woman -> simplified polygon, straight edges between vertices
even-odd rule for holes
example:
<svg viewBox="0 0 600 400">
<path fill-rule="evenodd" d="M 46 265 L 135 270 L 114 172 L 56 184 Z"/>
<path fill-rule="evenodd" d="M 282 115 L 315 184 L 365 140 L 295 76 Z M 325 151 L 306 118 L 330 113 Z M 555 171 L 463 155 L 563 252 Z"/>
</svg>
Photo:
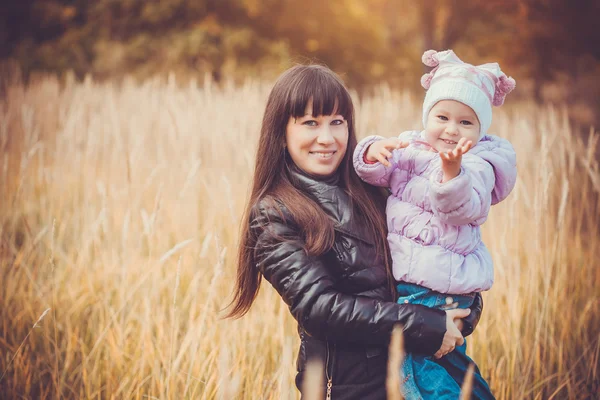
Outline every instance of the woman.
<svg viewBox="0 0 600 400">
<path fill-rule="evenodd" d="M 261 128 L 252 191 L 246 212 L 247 224 L 243 226 L 238 257 L 238 273 L 230 317 L 240 317 L 249 310 L 258 292 L 262 275 L 270 282 L 286 303 L 297 322 L 301 343 L 298 355 L 296 385 L 301 390 L 307 359 L 318 359 L 323 361 L 327 396 L 334 399 L 386 399 L 385 382 L 387 362 L 387 349 L 393 325 L 402 324 L 406 351 L 432 355 L 444 345 L 452 347 L 462 344 L 463 337 L 471 333 L 481 314 L 482 302 L 478 296 L 468 319 L 469 310 L 440 311 L 419 305 L 394 303 L 384 215 L 385 195 L 376 188 L 363 183 L 352 168 L 352 155 L 357 143 L 354 127 L 354 111 L 350 95 L 340 79 L 325 66 L 294 66 L 280 76 L 269 96 Z"/>
</svg>

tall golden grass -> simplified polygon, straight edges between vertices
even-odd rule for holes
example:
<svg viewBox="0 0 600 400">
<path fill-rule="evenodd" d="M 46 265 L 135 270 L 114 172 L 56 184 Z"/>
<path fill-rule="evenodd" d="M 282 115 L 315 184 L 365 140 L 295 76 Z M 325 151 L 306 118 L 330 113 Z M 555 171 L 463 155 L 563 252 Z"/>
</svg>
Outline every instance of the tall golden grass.
<svg viewBox="0 0 600 400">
<path fill-rule="evenodd" d="M 248 80 L 244 85 L 215 87 L 210 80 L 178 87 L 173 77 L 143 82 L 98 83 L 88 78 L 82 83 L 45 76 L 26 86 L 16 81 L 7 86 L 0 104 L 0 269 L 2 280 L 0 287 L 0 391 L 2 398 L 169 399 L 271 399 L 298 398 L 293 382 L 298 341 L 295 324 L 276 292 L 265 283 L 253 310 L 241 320 L 221 320 L 219 310 L 227 304 L 234 280 L 236 243 L 241 212 L 248 193 L 260 121 L 271 83 Z M 598 135 L 577 136 L 562 109 L 521 104 L 495 113 L 493 131 L 511 140 L 518 153 L 519 180 L 510 198 L 494 208 L 484 227 L 484 239 L 495 261 L 495 285 L 484 297 L 485 307 L 479 327 L 469 340 L 469 351 L 499 399 L 588 399 L 598 393 L 600 350 L 600 268 L 599 209 L 600 172 L 595 158 Z M 387 136 L 420 126 L 420 105 L 412 96 L 383 87 L 374 88 L 373 94 L 356 100 L 359 136 L 376 132 Z"/>
</svg>

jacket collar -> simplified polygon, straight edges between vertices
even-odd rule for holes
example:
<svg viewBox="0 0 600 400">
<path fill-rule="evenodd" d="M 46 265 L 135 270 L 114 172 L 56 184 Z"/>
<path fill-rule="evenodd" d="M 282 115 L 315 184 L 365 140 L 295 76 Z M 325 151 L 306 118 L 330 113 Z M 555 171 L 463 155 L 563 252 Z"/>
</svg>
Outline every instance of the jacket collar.
<svg viewBox="0 0 600 400">
<path fill-rule="evenodd" d="M 333 176 L 321 179 L 307 174 L 294 165 L 290 170 L 292 177 L 292 182 L 296 187 L 304 192 L 317 201 L 323 209 L 334 221 L 334 228 L 339 231 L 371 244 L 373 240 L 365 235 L 364 228 L 353 215 L 351 201 L 350 197 L 344 189 L 339 186 L 339 174 L 337 173 Z"/>
<path fill-rule="evenodd" d="M 291 161 L 289 161 L 291 165 L 289 165 L 290 172 L 292 173 L 292 177 L 300 187 L 305 190 L 321 192 L 319 191 L 325 190 L 329 187 L 336 187 L 339 183 L 339 172 L 337 171 L 332 175 L 328 177 L 322 177 L 307 173 Z"/>
</svg>

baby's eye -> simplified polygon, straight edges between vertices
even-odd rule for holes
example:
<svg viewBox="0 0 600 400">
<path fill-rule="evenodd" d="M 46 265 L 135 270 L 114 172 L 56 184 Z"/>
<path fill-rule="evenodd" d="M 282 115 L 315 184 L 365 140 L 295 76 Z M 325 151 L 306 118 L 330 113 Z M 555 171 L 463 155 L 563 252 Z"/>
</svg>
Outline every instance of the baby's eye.
<svg viewBox="0 0 600 400">
<path fill-rule="evenodd" d="M 318 124 L 316 120 L 307 120 L 303 122 L 302 121 L 302 125 L 311 126 L 317 126 Z"/>
<path fill-rule="evenodd" d="M 344 124 L 344 120 L 340 119 L 336 119 L 331 122 L 332 125 L 342 125 Z"/>
<path fill-rule="evenodd" d="M 462 120 L 461 123 L 461 124 L 469 126 L 467 125 L 473 125 L 471 121 L 466 120 Z"/>
<path fill-rule="evenodd" d="M 443 115 L 438 115 L 438 118 L 443 121 L 447 121 L 449 119 L 445 116 Z"/>
</svg>

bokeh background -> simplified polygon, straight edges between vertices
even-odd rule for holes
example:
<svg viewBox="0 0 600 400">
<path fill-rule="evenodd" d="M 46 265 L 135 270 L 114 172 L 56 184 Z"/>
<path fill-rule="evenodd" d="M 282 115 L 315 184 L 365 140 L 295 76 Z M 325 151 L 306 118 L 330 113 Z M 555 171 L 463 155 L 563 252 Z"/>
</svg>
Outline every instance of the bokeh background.
<svg viewBox="0 0 600 400">
<path fill-rule="evenodd" d="M 454 49 L 462 58 L 474 63 L 496 61 L 519 82 L 518 96 L 532 97 L 537 101 L 563 102 L 569 104 L 573 118 L 584 125 L 598 122 L 597 111 L 600 105 L 600 34 L 597 28 L 597 17 L 600 13 L 600 2 L 593 0 L 568 1 L 564 0 L 428 0 L 417 2 L 406 0 L 337 0 L 333 1 L 243 0 L 171 0 L 151 1 L 129 0 L 33 0 L 5 1 L 0 16 L 0 58 L 16 58 L 26 75 L 35 71 L 74 72 L 79 79 L 90 73 L 98 79 L 112 79 L 129 74 L 144 78 L 172 71 L 180 78 L 209 74 L 218 82 L 227 79 L 244 80 L 248 75 L 273 78 L 292 61 L 318 60 L 343 75 L 350 87 L 361 89 L 383 82 L 395 87 L 416 89 L 424 67 L 417 61 L 425 49 Z"/>
<path fill-rule="evenodd" d="M 221 320 L 233 286 L 238 232 L 255 158 L 256 141 L 267 96 L 276 76 L 294 63 L 321 62 L 340 74 L 350 88 L 356 105 L 358 136 L 379 133 L 385 136 L 420 127 L 422 51 L 452 48 L 464 60 L 472 63 L 499 62 L 503 70 L 517 80 L 517 88 L 495 112 L 491 132 L 510 139 L 518 154 L 519 179 L 509 199 L 493 208 L 482 234 L 495 262 L 496 283 L 484 296 L 485 310 L 479 327 L 469 340 L 469 350 L 499 399 L 595 399 L 600 391 L 600 177 L 597 128 L 600 116 L 600 31 L 597 27 L 600 2 L 589 0 L 425 0 L 300 0 L 95 0 L 3 0 L 0 5 L 0 398 L 171 399 L 297 399 L 293 383 L 297 345 L 296 325 L 276 293 L 265 283 L 251 312 L 241 320 Z"/>
</svg>

